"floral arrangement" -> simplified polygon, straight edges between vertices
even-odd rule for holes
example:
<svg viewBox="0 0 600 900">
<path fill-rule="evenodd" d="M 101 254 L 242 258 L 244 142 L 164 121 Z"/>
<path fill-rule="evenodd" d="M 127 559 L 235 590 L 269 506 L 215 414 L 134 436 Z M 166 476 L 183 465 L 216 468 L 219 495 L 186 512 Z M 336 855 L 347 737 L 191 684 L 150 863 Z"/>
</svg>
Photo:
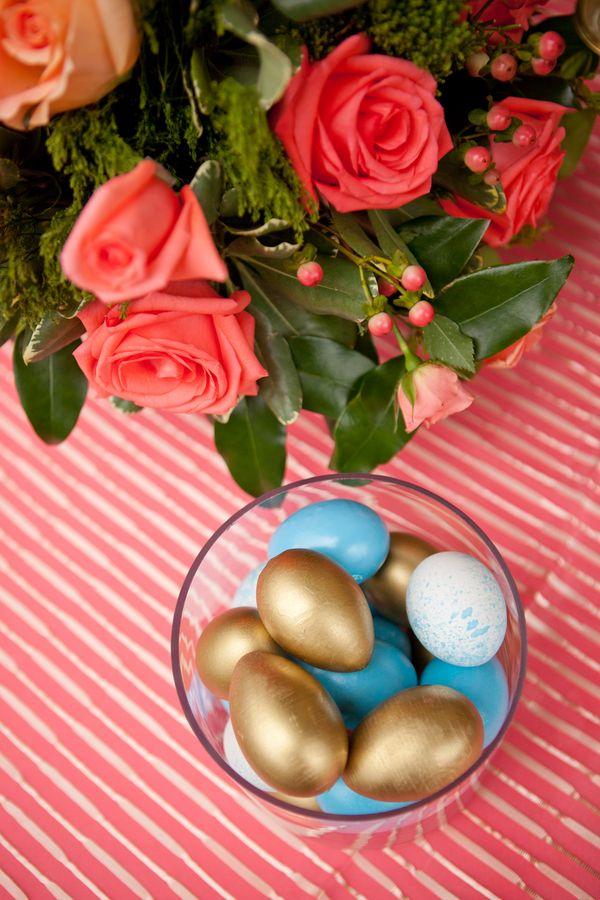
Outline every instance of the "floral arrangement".
<svg viewBox="0 0 600 900">
<path fill-rule="evenodd" d="M 582 39 L 575 16 L 544 17 L 543 3 L 518 0 L 267 0 L 253 6 L 245 0 L 78 0 L 50 4 L 39 0 L 0 0 L 0 330 L 2 342 L 14 337 L 14 373 L 20 399 L 36 433 L 49 444 L 64 440 L 75 424 L 89 387 L 128 414 L 145 407 L 213 417 L 216 446 L 238 483 L 254 495 L 280 484 L 284 472 L 286 427 L 306 408 L 327 417 L 334 445 L 331 466 L 341 472 L 366 471 L 392 458 L 416 432 L 472 404 L 468 383 L 483 365 L 511 367 L 537 341 L 571 268 L 572 258 L 502 265 L 496 249 L 541 231 L 557 177 L 573 172 L 600 105 L 592 80 L 599 59 Z"/>
</svg>

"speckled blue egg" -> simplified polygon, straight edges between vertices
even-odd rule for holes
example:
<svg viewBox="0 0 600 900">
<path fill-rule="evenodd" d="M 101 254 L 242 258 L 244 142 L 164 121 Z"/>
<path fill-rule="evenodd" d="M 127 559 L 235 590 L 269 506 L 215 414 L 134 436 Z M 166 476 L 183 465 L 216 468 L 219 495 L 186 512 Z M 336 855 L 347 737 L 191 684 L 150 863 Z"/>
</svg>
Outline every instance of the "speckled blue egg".
<svg viewBox="0 0 600 900">
<path fill-rule="evenodd" d="M 451 551 L 434 554 L 421 562 L 414 570 L 408 583 L 406 608 L 410 625 L 420 643 L 436 657 L 451 664 L 461 666 L 480 666 L 493 657 L 502 643 L 506 630 L 506 607 L 501 589 L 494 575 L 477 559 L 467 554 Z"/>
<path fill-rule="evenodd" d="M 275 789 L 263 781 L 250 765 L 243 753 L 237 740 L 232 724 L 231 720 L 228 720 L 223 733 L 223 750 L 225 758 L 230 767 L 253 786 L 265 791 L 271 792 Z"/>
<path fill-rule="evenodd" d="M 412 650 L 408 634 L 397 625 L 389 620 L 381 616 L 373 615 L 374 633 L 374 637 L 397 648 L 410 659 L 412 654 Z"/>
<path fill-rule="evenodd" d="M 326 555 L 347 570 L 359 583 L 369 578 L 381 567 L 387 556 L 389 548 L 389 534 L 383 521 L 375 512 L 364 505 L 355 501 L 338 499 L 314 503 L 304 507 L 292 514 L 276 529 L 269 543 L 268 555 L 270 559 L 288 549 L 311 549 Z"/>
<path fill-rule="evenodd" d="M 380 801 L 365 797 L 350 789 L 340 778 L 328 791 L 316 797 L 319 806 L 323 812 L 341 815 L 362 815 L 385 812 L 410 805 L 409 803 Z"/>
<path fill-rule="evenodd" d="M 507 681 L 504 669 L 496 657 L 482 665 L 469 667 L 451 665 L 439 659 L 432 660 L 423 671 L 420 681 L 422 685 L 442 685 L 453 688 L 463 694 L 474 704 L 481 716 L 484 727 L 484 747 L 490 743 L 498 733 L 506 717 L 509 701 Z"/>
<path fill-rule="evenodd" d="M 256 597 L 256 587 L 259 575 L 266 565 L 266 561 L 257 566 L 248 573 L 239 585 L 231 604 L 231 608 L 246 606 L 256 608 L 257 604 Z"/>
<path fill-rule="evenodd" d="M 379 640 L 375 640 L 372 657 L 369 663 L 364 669 L 350 672 L 337 672 L 318 668 L 306 663 L 298 661 L 300 665 L 320 681 L 331 696 L 342 714 L 345 725 L 350 729 L 355 728 L 364 717 L 382 702 L 400 691 L 416 686 L 418 682 L 415 670 L 409 659 L 398 648 Z"/>
</svg>

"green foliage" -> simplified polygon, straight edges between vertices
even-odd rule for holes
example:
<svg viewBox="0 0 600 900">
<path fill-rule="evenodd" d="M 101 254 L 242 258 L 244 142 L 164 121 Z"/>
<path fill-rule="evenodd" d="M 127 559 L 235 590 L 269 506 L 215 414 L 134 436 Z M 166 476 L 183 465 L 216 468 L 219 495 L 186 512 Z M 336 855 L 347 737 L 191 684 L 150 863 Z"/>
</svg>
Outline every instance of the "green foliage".
<svg viewBox="0 0 600 900">
<path fill-rule="evenodd" d="M 241 399 L 226 422 L 214 422 L 214 437 L 217 450 L 223 457 L 233 477 L 240 486 L 251 495 L 257 496 L 280 485 L 283 479 L 286 457 L 285 443 L 286 435 L 285 427 L 278 421 L 261 397 L 247 397 Z"/>
<path fill-rule="evenodd" d="M 298 236 L 308 227 L 302 201 L 302 187 L 280 143 L 271 130 L 264 110 L 260 107 L 257 93 L 253 87 L 243 85 L 232 78 L 227 78 L 214 87 L 214 109 L 210 121 L 213 138 L 212 155 L 222 163 L 226 188 L 235 188 L 237 192 L 237 216 L 247 215 L 254 221 L 276 218 L 287 220 Z"/>
</svg>

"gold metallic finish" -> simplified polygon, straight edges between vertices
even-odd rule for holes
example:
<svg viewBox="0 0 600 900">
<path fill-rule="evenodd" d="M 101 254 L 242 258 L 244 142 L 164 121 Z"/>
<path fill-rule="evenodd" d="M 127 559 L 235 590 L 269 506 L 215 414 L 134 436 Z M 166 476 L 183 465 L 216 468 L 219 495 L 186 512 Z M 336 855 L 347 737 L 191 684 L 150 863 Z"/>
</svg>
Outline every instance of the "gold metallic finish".
<svg viewBox="0 0 600 900">
<path fill-rule="evenodd" d="M 409 625 L 406 610 L 406 592 L 409 579 L 416 566 L 427 557 L 437 552 L 435 548 L 417 536 L 400 532 L 393 532 L 390 536 L 390 549 L 386 560 L 380 570 L 364 584 L 372 603 L 382 615 L 403 626 Z"/>
<path fill-rule="evenodd" d="M 317 801 L 315 797 L 296 797 L 280 792 L 274 792 L 273 797 L 292 805 L 302 808 L 315 811 L 321 811 Z"/>
<path fill-rule="evenodd" d="M 451 783 L 468 769 L 479 757 L 483 744 L 483 723 L 474 705 L 463 695 L 451 688 L 436 685 L 412 688 L 395 695 L 378 707 L 361 722 L 352 737 L 349 759 L 343 777 L 348 787 L 365 796 L 382 801 L 411 802 L 427 797 Z"/>
<path fill-rule="evenodd" d="M 257 584 L 257 604 L 260 615 L 271 636 L 287 652 L 317 667 L 337 671 L 352 671 L 364 668 L 370 661 L 373 649 L 373 625 L 371 613 L 362 590 L 348 572 L 336 563 L 318 552 L 301 549 L 287 550 L 270 560 L 259 576 Z"/>
<path fill-rule="evenodd" d="M 261 778 L 278 791 L 294 796 L 312 797 L 329 789 L 341 775 L 347 760 L 348 738 L 341 715 L 330 696 L 315 678 L 290 659 L 270 653 L 257 651 L 244 656 L 235 668 L 230 689 L 230 715 L 235 734 L 246 759 Z"/>
<path fill-rule="evenodd" d="M 266 630 L 256 609 L 249 607 L 240 607 L 228 610 L 212 620 L 203 631 L 198 641 L 196 649 L 196 668 L 201 679 L 208 689 L 218 697 L 226 699 L 229 693 L 229 683 L 235 666 L 241 657 L 254 650 L 262 650 L 278 654 L 281 650 Z"/>
<path fill-rule="evenodd" d="M 595 53 L 600 55 L 600 0 L 578 0 L 575 16 L 575 26 L 581 40 Z"/>
</svg>

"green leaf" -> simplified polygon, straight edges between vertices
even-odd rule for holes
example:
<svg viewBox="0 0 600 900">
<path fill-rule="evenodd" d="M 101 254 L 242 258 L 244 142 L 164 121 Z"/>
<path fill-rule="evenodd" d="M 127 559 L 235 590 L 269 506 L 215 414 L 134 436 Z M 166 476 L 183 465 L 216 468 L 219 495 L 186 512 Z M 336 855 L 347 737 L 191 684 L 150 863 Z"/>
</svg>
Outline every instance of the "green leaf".
<svg viewBox="0 0 600 900">
<path fill-rule="evenodd" d="M 64 440 L 74 427 L 86 397 L 88 382 L 73 356 L 73 352 L 80 342 L 75 342 L 41 361 L 26 365 L 23 359 L 23 353 L 29 340 L 28 332 L 22 332 L 15 341 L 14 360 L 14 371 L 16 387 L 24 410 L 34 430 L 42 440 L 49 444 L 55 444 Z"/>
<path fill-rule="evenodd" d="M 411 264 L 419 264 L 419 260 L 415 256 L 407 245 L 394 230 L 382 210 L 371 210 L 368 214 L 374 229 L 380 246 L 384 253 L 391 258 L 398 250 L 407 258 Z M 431 282 L 428 278 L 423 287 L 423 292 L 426 297 L 434 297 L 434 291 Z"/>
<path fill-rule="evenodd" d="M 324 16 L 328 16 L 360 5 L 366 0 L 272 0 L 273 5 L 282 13 L 295 21 L 303 21 Z"/>
<path fill-rule="evenodd" d="M 598 58 L 589 48 L 583 48 L 572 55 L 562 60 L 559 71 L 559 75 L 564 79 L 570 81 L 577 77 L 582 77 L 592 74 L 597 66 Z"/>
<path fill-rule="evenodd" d="M 399 208 L 390 210 L 386 210 L 386 217 L 390 225 L 395 228 L 404 223 L 413 219 L 425 216 L 446 216 L 443 210 L 434 199 L 428 196 L 423 196 Z"/>
<path fill-rule="evenodd" d="M 586 109 L 567 114 L 561 119 L 561 125 L 566 129 L 566 135 L 562 143 L 562 147 L 567 152 L 559 171 L 559 178 L 565 178 L 573 174 L 586 147 L 592 132 L 596 117 L 595 111 L 591 109 Z"/>
<path fill-rule="evenodd" d="M 263 269 L 254 269 L 235 258 L 235 264 L 240 274 L 244 288 L 250 293 L 252 298 L 251 311 L 254 315 L 258 311 L 269 321 L 272 332 L 286 336 L 311 335 L 328 338 L 352 348 L 356 342 L 357 330 L 352 322 L 334 316 L 314 315 L 295 303 L 288 300 L 268 281 L 263 278 Z"/>
<path fill-rule="evenodd" d="M 576 104 L 574 92 L 569 83 L 564 78 L 553 75 L 541 77 L 533 75 L 519 80 L 516 90 L 511 90 L 511 96 L 517 96 L 552 102 L 568 107 L 574 107 Z"/>
<path fill-rule="evenodd" d="M 490 223 L 485 219 L 473 219 L 435 216 L 417 219 L 406 225 L 415 236 L 409 243 L 410 248 L 427 273 L 436 293 L 460 273 L 473 255 Z"/>
<path fill-rule="evenodd" d="M 260 379 L 260 393 L 273 413 L 283 425 L 292 424 L 297 418 L 302 407 L 302 390 L 300 380 L 288 342 L 284 336 L 272 332 L 269 322 L 258 310 L 254 310 L 256 325 L 256 340 L 262 361 L 269 374 L 268 378 Z"/>
<path fill-rule="evenodd" d="M 325 276 L 320 284 L 314 287 L 306 287 L 300 284 L 294 273 L 285 270 L 284 266 L 274 261 L 248 257 L 247 262 L 257 269 L 260 274 L 260 278 L 270 296 L 276 297 L 278 306 L 281 297 L 292 304 L 296 304 L 315 314 L 322 315 L 331 315 L 357 322 L 365 319 L 364 298 L 358 267 L 351 262 L 341 257 L 318 257 Z"/>
<path fill-rule="evenodd" d="M 363 257 L 376 256 L 381 255 L 380 250 L 377 246 L 366 234 L 358 222 L 354 215 L 346 213 L 340 213 L 332 208 L 331 215 L 334 227 L 337 233 L 348 246 L 359 255 Z"/>
<path fill-rule="evenodd" d="M 355 381 L 375 366 L 371 360 L 357 352 L 325 338 L 301 336 L 290 339 L 291 350 L 298 370 L 302 387 L 304 408 L 334 418 L 338 417 L 348 401 L 350 390 Z"/>
<path fill-rule="evenodd" d="M 19 322 L 20 317 L 20 313 L 16 313 L 11 317 L 4 320 L 0 320 L 0 346 L 1 346 L 12 337 Z"/>
<path fill-rule="evenodd" d="M 190 186 L 201 206 L 208 224 L 212 225 L 218 216 L 222 197 L 222 174 L 220 162 L 210 159 L 202 163 L 191 181 Z"/>
<path fill-rule="evenodd" d="M 267 259 L 289 259 L 301 248 L 301 244 L 294 244 L 287 242 L 282 242 L 274 246 L 268 246 L 262 243 L 254 237 L 239 237 L 226 247 L 226 256 L 254 257 L 263 257 Z"/>
<path fill-rule="evenodd" d="M 4 192 L 13 188 L 20 180 L 20 172 L 18 166 L 11 160 L 7 158 L 0 158 L 0 191 Z"/>
<path fill-rule="evenodd" d="M 460 330 L 474 339 L 476 359 L 481 360 L 498 353 L 526 334 L 545 314 L 565 282 L 573 265 L 573 257 L 567 256 L 551 261 L 534 261 L 483 269 L 457 279 L 439 294 L 436 304 L 436 312 L 449 317 L 459 325 Z"/>
<path fill-rule="evenodd" d="M 424 329 L 423 334 L 425 349 L 431 358 L 463 372 L 474 374 L 475 370 L 474 361 L 474 347 L 473 340 L 461 332 L 459 326 L 452 320 L 442 315 L 437 314 L 432 322 Z"/>
<path fill-rule="evenodd" d="M 140 411 L 144 408 L 136 404 L 132 401 L 115 396 L 109 398 L 112 405 L 123 413 L 128 414 L 133 414 Z"/>
<path fill-rule="evenodd" d="M 359 353 L 373 361 L 376 366 L 379 362 L 379 358 L 371 336 L 369 332 L 365 330 L 363 333 L 358 335 L 354 349 Z"/>
<path fill-rule="evenodd" d="M 256 85 L 262 107 L 268 109 L 281 98 L 292 75 L 292 64 L 289 57 L 256 28 L 255 14 L 248 12 L 252 7 L 233 2 L 227 2 L 219 8 L 218 16 L 222 24 L 226 29 L 251 45 L 257 50 L 260 62 Z"/>
<path fill-rule="evenodd" d="M 439 161 L 437 172 L 433 176 L 434 184 L 460 196 L 461 196 L 477 205 L 500 214 L 506 210 L 506 199 L 504 193 L 499 185 L 494 186 L 488 185 L 482 180 L 477 185 L 469 182 L 470 171 L 464 164 L 459 150 L 452 150 Z"/>
<path fill-rule="evenodd" d="M 241 399 L 233 411 L 227 423 L 214 422 L 214 437 L 217 450 L 223 457 L 233 478 L 243 489 L 254 497 L 281 485 L 284 476 L 286 454 L 285 447 L 286 430 L 268 408 L 264 399 L 260 397 L 248 397 Z"/>
<path fill-rule="evenodd" d="M 229 233 L 246 237 L 257 237 L 284 230 L 290 230 L 290 226 L 288 222 L 282 219 L 273 218 L 258 226 L 247 228 L 238 228 L 228 224 L 225 227 Z"/>
<path fill-rule="evenodd" d="M 63 318 L 45 317 L 35 328 L 23 353 L 23 360 L 28 365 L 33 362 L 37 362 L 42 360 L 66 346 L 70 344 L 82 335 L 85 330 L 83 323 L 77 318 Z"/>
<path fill-rule="evenodd" d="M 395 409 L 397 388 L 404 371 L 404 357 L 397 357 L 373 369 L 363 376 L 357 391 L 337 420 L 334 432 L 335 448 L 330 464 L 331 468 L 341 472 L 366 472 L 389 460 L 407 443 L 411 436 L 405 431 L 401 417 L 396 416 Z"/>
<path fill-rule="evenodd" d="M 191 82 L 195 100 L 200 111 L 206 115 L 210 113 L 212 104 L 211 99 L 211 83 L 206 63 L 205 52 L 203 49 L 197 48 L 193 51 L 191 58 L 190 69 Z"/>
</svg>

